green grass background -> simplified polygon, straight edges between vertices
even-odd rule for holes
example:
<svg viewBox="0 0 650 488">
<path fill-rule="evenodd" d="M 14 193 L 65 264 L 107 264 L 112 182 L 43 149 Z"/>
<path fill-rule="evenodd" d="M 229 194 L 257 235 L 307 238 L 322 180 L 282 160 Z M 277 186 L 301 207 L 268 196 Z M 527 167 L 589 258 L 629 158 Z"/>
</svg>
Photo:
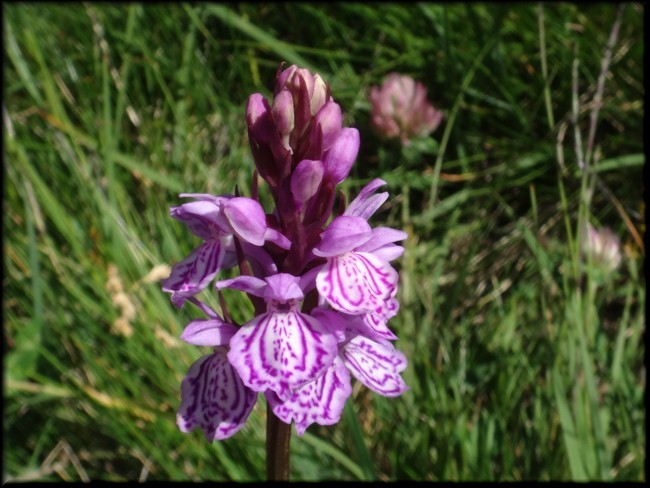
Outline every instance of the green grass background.
<svg viewBox="0 0 650 488">
<path fill-rule="evenodd" d="M 385 178 L 392 198 L 372 223 L 407 229 L 406 253 L 399 262 L 401 311 L 390 323 L 410 364 L 403 377 L 412 389 L 397 399 L 386 399 L 356 385 L 342 420 L 333 427 L 312 426 L 302 438 L 292 435 L 291 477 L 295 480 L 645 480 L 645 296 L 644 257 L 645 207 L 643 182 L 643 5 L 625 4 L 604 88 L 589 172 L 578 167 L 576 146 L 585 151 L 603 57 L 618 10 L 617 4 L 433 4 L 349 3 L 153 4 L 4 4 L 4 16 L 4 282 L 4 480 L 264 480 L 265 405 L 261 397 L 245 428 L 231 439 L 208 445 L 199 431 L 182 435 L 174 424 L 181 380 L 190 363 L 206 352 L 179 341 L 180 332 L 197 311 L 173 309 L 151 269 L 181 260 L 199 242 L 167 213 L 182 192 L 249 194 L 253 163 L 246 135 L 245 106 L 251 92 L 270 95 L 279 62 L 296 63 L 322 74 L 351 126 L 359 128 L 362 142 L 358 160 L 342 190 L 351 198 L 371 177 Z M 397 143 L 382 140 L 370 129 L 368 90 L 392 70 L 412 76 L 427 85 L 430 100 L 446 114 L 442 126 L 430 137 L 403 151 Z M 585 221 L 613 228 L 623 242 L 623 262 L 617 273 L 601 277 L 578 253 L 577 229 Z M 233 294 L 227 297 L 235 319 L 249 318 L 253 307 Z M 135 312 L 120 329 L 127 301 Z"/>
</svg>

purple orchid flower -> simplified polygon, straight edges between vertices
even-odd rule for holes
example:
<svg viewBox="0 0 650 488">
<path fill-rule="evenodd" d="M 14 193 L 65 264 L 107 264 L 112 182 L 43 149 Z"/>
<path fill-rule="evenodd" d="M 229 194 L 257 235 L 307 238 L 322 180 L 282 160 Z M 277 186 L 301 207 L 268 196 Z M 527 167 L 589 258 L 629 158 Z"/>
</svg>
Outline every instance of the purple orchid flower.
<svg viewBox="0 0 650 488">
<path fill-rule="evenodd" d="M 300 278 L 286 273 L 279 273 L 263 280 L 250 276 L 241 276 L 233 279 L 216 282 L 217 289 L 227 288 L 236 289 L 264 299 L 267 305 L 267 312 L 256 317 L 241 327 L 231 340 L 228 358 L 246 385 L 254 391 L 263 392 L 269 389 L 273 391 L 282 399 L 290 398 L 294 390 L 318 379 L 332 363 L 336 354 L 336 339 L 326 326 L 310 315 L 300 312 L 299 303 L 304 297 L 303 288 L 306 284 L 301 282 Z"/>
<path fill-rule="evenodd" d="M 236 371 L 227 358 L 228 344 L 237 330 L 235 326 L 224 322 L 214 312 L 210 319 L 192 321 L 185 329 L 180 338 L 191 344 L 202 346 L 214 346 L 213 353 L 202 357 L 192 364 L 181 385 L 181 403 L 177 416 L 177 424 L 182 432 L 188 432 L 198 427 L 202 429 L 208 442 L 225 439 L 237 433 L 244 425 L 257 400 L 257 393 L 245 386 Z"/>
<path fill-rule="evenodd" d="M 317 308 L 312 311 L 311 315 L 329 326 L 339 342 L 337 355 L 329 368 L 315 381 L 293 391 L 292 396 L 284 401 L 273 392 L 267 392 L 266 397 L 275 415 L 286 423 L 294 422 L 297 434 L 301 437 L 312 422 L 321 425 L 331 425 L 339 422 L 346 401 L 352 390 L 350 374 L 367 387 L 383 396 L 392 397 L 398 396 L 409 389 L 399 374 L 406 368 L 407 361 L 404 355 L 389 342 L 380 337 L 373 339 L 376 334 L 366 326 L 365 322 L 361 317 L 348 315 L 322 308 Z"/>
<path fill-rule="evenodd" d="M 254 246 L 262 246 L 267 240 L 285 249 L 290 248 L 290 242 L 280 233 L 266 225 L 266 217 L 260 204 L 251 198 L 228 196 L 215 196 L 204 194 L 182 194 L 179 196 L 193 198 L 197 200 L 171 208 L 170 213 L 172 217 L 186 224 L 190 231 L 205 241 L 186 258 L 173 266 L 170 276 L 163 281 L 163 291 L 172 293 L 172 302 L 178 307 L 182 306 L 187 298 L 195 295 L 205 289 L 214 278 L 220 269 L 232 267 L 235 263 L 233 236 Z"/>
<path fill-rule="evenodd" d="M 319 378 L 293 391 L 291 396 L 284 401 L 274 392 L 267 392 L 266 397 L 274 414 L 284 422 L 289 424 L 293 421 L 298 435 L 302 436 L 311 423 L 322 425 L 331 425 L 339 422 L 346 401 L 352 391 L 350 374 L 340 357 L 336 356 L 331 365 Z"/>
<path fill-rule="evenodd" d="M 341 108 L 331 96 L 329 86 L 322 78 L 296 66 L 278 70 L 271 103 L 259 93 L 249 97 L 246 113 L 249 139 L 257 173 L 267 184 L 276 207 L 267 215 L 257 200 L 257 185 L 251 198 L 228 195 L 180 194 L 195 200 L 170 209 L 171 215 L 204 241 L 186 259 L 176 264 L 162 286 L 177 307 L 191 301 L 209 317 L 192 321 L 180 337 L 190 344 L 213 348 L 212 353 L 202 357 L 192 365 L 182 382 L 177 424 L 184 433 L 200 427 L 209 441 L 230 437 L 244 426 L 260 392 L 264 394 L 272 416 L 287 424 L 294 423 L 297 434 L 302 435 L 311 424 L 330 425 L 338 422 L 352 390 L 352 378 L 385 397 L 396 397 L 408 389 L 401 376 L 408 362 L 392 343 L 397 337 L 387 324 L 398 312 L 398 273 L 389 263 L 403 254 L 404 248 L 396 243 L 407 238 L 406 232 L 386 227 L 371 228 L 368 221 L 387 199 L 389 194 L 377 190 L 386 183 L 380 179 L 371 180 L 339 216 L 331 219 L 338 186 L 349 174 L 360 148 L 359 130 L 344 126 Z M 216 282 L 216 289 L 228 288 L 245 292 L 255 306 L 256 316 L 240 326 L 225 321 L 195 296 L 208 287 L 220 271 L 238 265 L 241 276 Z M 223 317 L 229 316 L 222 300 Z"/>
<path fill-rule="evenodd" d="M 327 258 L 327 262 L 316 278 L 316 285 L 320 294 L 333 309 L 349 314 L 372 314 L 370 322 L 386 321 L 396 314 L 397 303 L 394 297 L 397 291 L 398 274 L 388 262 L 403 254 L 403 247 L 393 243 L 405 239 L 408 235 L 403 231 L 382 227 L 371 229 L 366 220 L 380 207 L 387 195 L 373 195 L 376 189 L 385 183 L 381 180 L 372 180 L 350 205 L 343 215 L 334 219 L 321 235 L 320 243 L 313 250 L 314 255 Z"/>
<path fill-rule="evenodd" d="M 392 397 L 399 395 L 408 389 L 400 374 L 406 367 L 407 363 L 406 357 L 379 333 L 369 326 L 363 317 L 346 315 L 332 310 L 316 309 L 313 313 L 323 321 L 323 316 L 328 316 L 328 322 L 337 328 L 339 340 L 339 356 L 355 378 L 367 387 L 383 396 Z"/>
</svg>

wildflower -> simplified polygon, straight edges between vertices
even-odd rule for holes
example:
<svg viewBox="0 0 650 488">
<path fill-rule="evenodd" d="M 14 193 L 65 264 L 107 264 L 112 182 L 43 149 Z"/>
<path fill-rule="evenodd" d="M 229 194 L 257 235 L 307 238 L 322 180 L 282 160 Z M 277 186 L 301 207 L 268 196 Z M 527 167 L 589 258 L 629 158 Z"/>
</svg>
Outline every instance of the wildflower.
<svg viewBox="0 0 650 488">
<path fill-rule="evenodd" d="M 185 329 L 180 338 L 191 344 L 203 346 L 214 346 L 213 353 L 202 357 L 192 364 L 181 385 L 181 403 L 177 416 L 177 425 L 182 432 L 188 432 L 197 427 L 202 429 L 208 442 L 218 439 L 224 439 L 233 435 L 243 427 L 256 402 L 257 393 L 245 386 L 228 360 L 227 354 L 229 341 L 237 330 L 234 326 L 225 322 L 213 312 L 211 319 L 192 321 Z"/>
<path fill-rule="evenodd" d="M 247 276 L 221 281 L 216 284 L 217 288 L 234 288 L 265 299 L 268 311 L 256 317 L 241 327 L 231 340 L 231 349 L 227 357 L 246 385 L 255 391 L 262 392 L 271 389 L 282 398 L 290 396 L 293 390 L 317 379 L 331 364 L 336 353 L 336 341 L 334 335 L 316 319 L 299 311 L 299 303 L 304 297 L 299 278 L 285 273 L 281 273 L 263 279 Z"/>
<path fill-rule="evenodd" d="M 416 136 L 425 136 L 436 130 L 442 119 L 442 112 L 434 108 L 427 98 L 427 91 L 424 85 L 408 76 L 395 73 L 391 73 L 384 80 L 381 87 L 372 87 L 369 96 L 369 100 L 372 106 L 371 115 L 371 123 L 380 134 L 387 138 L 399 138 L 403 145 L 409 145 L 411 139 Z"/>
<path fill-rule="evenodd" d="M 260 204 L 256 201 L 248 198 L 228 196 L 216 196 L 201 194 L 182 194 L 179 196 L 194 198 L 196 201 L 171 208 L 170 213 L 172 217 L 186 224 L 191 232 L 203 239 L 204 243 L 194 250 L 187 258 L 173 266 L 170 276 L 163 281 L 163 291 L 172 292 L 172 302 L 177 306 L 181 306 L 187 298 L 200 292 L 212 281 L 220 269 L 232 267 L 235 262 L 233 236 L 255 246 L 262 246 L 267 239 L 281 247 L 287 248 L 291 245 L 284 236 L 266 225 L 266 217 Z"/>
<path fill-rule="evenodd" d="M 391 342 L 370 328 L 362 315 L 353 316 L 333 310 L 324 308 L 317 308 L 311 314 L 328 323 L 334 328 L 338 341 L 339 357 L 355 378 L 372 390 L 385 396 L 397 396 L 408 389 L 401 377 L 400 373 L 406 368 L 407 362 L 405 356 L 394 347 Z"/>
<path fill-rule="evenodd" d="M 606 273 L 611 273 L 617 269 L 622 259 L 620 241 L 610 228 L 595 229 L 591 224 L 587 223 L 583 235 L 582 244 L 583 252 L 590 256 L 593 264 Z"/>
<path fill-rule="evenodd" d="M 390 263 L 405 251 L 397 242 L 406 238 L 405 232 L 385 227 L 371 228 L 368 220 L 388 198 L 388 193 L 377 190 L 386 183 L 378 178 L 368 183 L 340 215 L 331 219 L 337 187 L 348 175 L 360 148 L 359 131 L 342 125 L 342 112 L 322 78 L 294 65 L 278 72 L 271 102 L 258 93 L 250 96 L 246 110 L 249 138 L 257 172 L 267 184 L 276 207 L 266 215 L 256 199 L 230 195 L 182 194 L 195 200 L 171 209 L 171 215 L 204 241 L 188 258 L 176 264 L 162 286 L 177 307 L 188 301 L 203 310 L 210 318 L 191 322 L 180 337 L 188 343 L 214 349 L 191 366 L 181 385 L 182 400 L 178 415 L 178 427 L 184 432 L 200 427 L 209 441 L 228 438 L 243 427 L 259 393 L 263 393 L 273 414 L 286 423 L 294 423 L 299 436 L 312 424 L 331 425 L 339 421 L 345 404 L 352 391 L 352 377 L 379 394 L 390 397 L 399 395 L 408 389 L 401 376 L 408 360 L 392 343 L 397 337 L 387 324 L 400 310 L 397 299 L 398 273 Z M 224 269 L 239 265 L 241 276 L 216 281 L 216 290 L 230 289 L 245 292 L 255 305 L 255 315 L 240 326 L 223 319 L 196 297 Z"/>
<path fill-rule="evenodd" d="M 352 390 L 350 379 L 350 374 L 340 357 L 336 356 L 326 371 L 316 380 L 294 391 L 285 401 L 273 392 L 267 392 L 266 397 L 274 414 L 284 422 L 289 424 L 293 421 L 298 435 L 302 436 L 309 425 L 315 422 L 321 425 L 332 425 L 339 421 L 346 401 Z"/>
<path fill-rule="evenodd" d="M 387 194 L 374 195 L 374 190 L 386 183 L 377 179 L 372 181 L 350 205 L 343 215 L 334 219 L 329 226 L 321 235 L 320 244 L 312 251 L 315 255 L 327 258 L 326 262 L 316 279 L 316 285 L 320 294 L 332 308 L 344 313 L 356 315 L 363 314 L 368 326 L 376 332 L 391 339 L 395 336 L 386 328 L 385 322 L 397 312 L 398 303 L 394 298 L 397 291 L 398 273 L 390 266 L 389 261 L 398 257 L 403 253 L 403 248 L 393 243 L 405 239 L 408 235 L 402 231 L 382 227 L 371 229 L 367 220 L 387 198 Z"/>
</svg>

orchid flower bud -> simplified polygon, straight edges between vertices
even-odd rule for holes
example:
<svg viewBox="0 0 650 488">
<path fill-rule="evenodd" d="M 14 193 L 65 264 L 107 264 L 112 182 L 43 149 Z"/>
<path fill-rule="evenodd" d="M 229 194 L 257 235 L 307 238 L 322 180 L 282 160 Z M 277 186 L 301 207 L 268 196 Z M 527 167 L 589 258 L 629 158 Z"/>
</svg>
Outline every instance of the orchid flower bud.
<svg viewBox="0 0 650 488">
<path fill-rule="evenodd" d="M 313 119 L 310 136 L 310 144 L 314 145 L 318 143 L 318 131 L 320 131 L 322 136 L 322 146 L 318 152 L 325 151 L 331 148 L 342 128 L 342 114 L 340 106 L 333 101 L 327 101 Z"/>
<path fill-rule="evenodd" d="M 317 160 L 302 160 L 296 167 L 293 172 L 291 182 L 291 190 L 293 195 L 294 203 L 300 207 L 317 192 L 323 177 L 324 171 L 324 167 L 322 162 Z"/>
<path fill-rule="evenodd" d="M 345 179 L 349 173 L 358 153 L 360 142 L 359 131 L 355 128 L 344 128 L 339 133 L 331 148 L 326 152 L 323 161 L 327 172 L 335 183 L 339 183 Z"/>
<path fill-rule="evenodd" d="M 261 176 L 273 187 L 277 187 L 280 179 L 289 172 L 291 150 L 284 145 L 273 118 L 272 110 L 267 101 L 261 94 L 254 94 L 249 97 L 246 114 L 250 144 L 257 170 Z"/>
<path fill-rule="evenodd" d="M 278 94 L 282 89 L 286 87 L 288 80 L 290 80 L 295 72 L 299 68 L 295 65 L 293 65 L 288 68 L 278 73 L 276 77 L 276 81 L 274 91 L 274 96 Z"/>
<path fill-rule="evenodd" d="M 289 136 L 294 127 L 294 108 L 292 95 L 288 90 L 284 89 L 279 92 L 274 98 L 272 108 L 272 113 L 275 124 L 284 145 L 288 149 L 290 149 L 289 142 Z"/>
<path fill-rule="evenodd" d="M 327 102 L 328 94 L 327 85 L 319 74 L 314 75 L 314 85 L 312 94 L 310 102 L 310 109 L 312 116 L 315 116 Z"/>
<path fill-rule="evenodd" d="M 294 127 L 295 133 L 292 139 L 295 143 L 297 138 L 301 137 L 310 124 L 310 120 L 320 111 L 327 101 L 328 95 L 328 88 L 321 76 L 317 74 L 313 75 L 309 70 L 302 68 L 298 68 L 294 65 L 278 74 L 274 91 L 276 97 L 285 90 L 291 93 L 294 106 Z"/>
</svg>

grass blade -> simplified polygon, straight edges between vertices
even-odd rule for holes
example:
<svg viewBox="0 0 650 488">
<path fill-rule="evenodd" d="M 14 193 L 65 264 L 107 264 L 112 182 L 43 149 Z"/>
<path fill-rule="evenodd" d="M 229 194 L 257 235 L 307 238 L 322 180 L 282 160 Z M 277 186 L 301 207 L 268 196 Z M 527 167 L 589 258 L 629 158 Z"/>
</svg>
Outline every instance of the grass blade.
<svg viewBox="0 0 650 488">
<path fill-rule="evenodd" d="M 310 63 L 299 55 L 291 45 L 268 34 L 263 30 L 239 15 L 227 7 L 219 5 L 211 5 L 206 8 L 206 12 L 215 15 L 227 24 L 237 29 L 257 41 L 266 48 L 274 52 L 283 60 L 291 64 L 296 64 L 302 67 L 305 67 L 313 71 L 316 68 Z"/>
</svg>

